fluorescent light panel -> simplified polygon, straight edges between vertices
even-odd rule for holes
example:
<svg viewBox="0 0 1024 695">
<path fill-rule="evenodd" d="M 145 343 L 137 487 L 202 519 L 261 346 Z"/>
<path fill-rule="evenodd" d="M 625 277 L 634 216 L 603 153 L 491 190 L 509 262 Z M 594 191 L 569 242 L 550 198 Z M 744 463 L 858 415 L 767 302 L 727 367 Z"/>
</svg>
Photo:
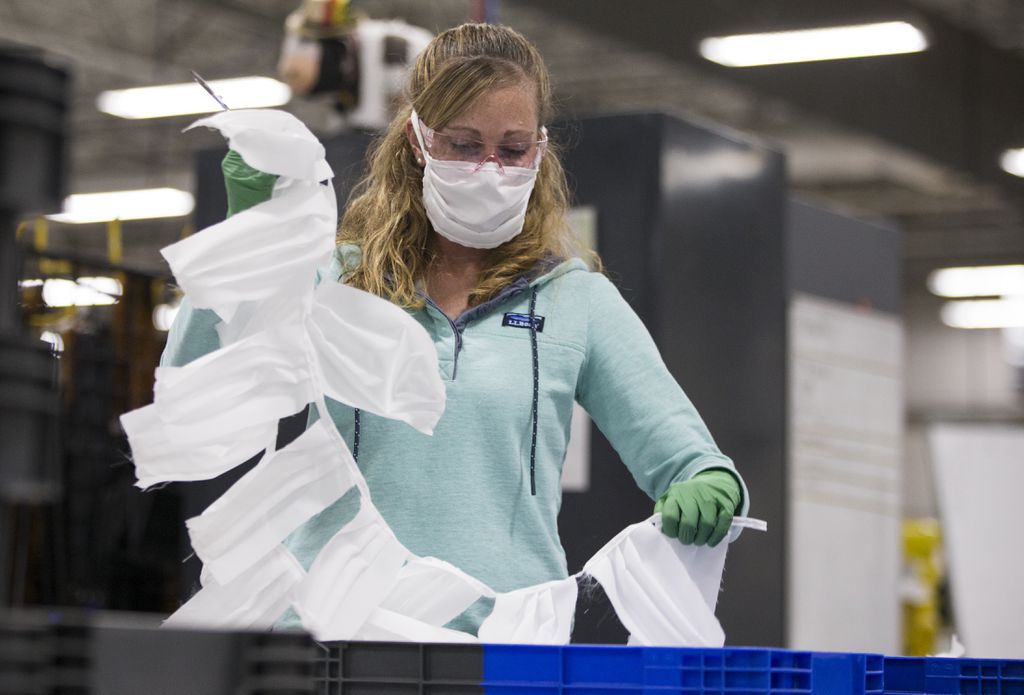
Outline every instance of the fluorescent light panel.
<svg viewBox="0 0 1024 695">
<path fill-rule="evenodd" d="M 59 353 L 64 351 L 65 345 L 62 337 L 59 333 L 48 331 L 43 331 L 40 336 L 40 340 L 49 343 L 52 347 L 52 351 Z"/>
<path fill-rule="evenodd" d="M 1000 164 L 1003 170 L 1013 175 L 1020 177 L 1024 177 L 1024 148 L 1010 149 L 1003 152 L 1000 159 Z"/>
<path fill-rule="evenodd" d="M 152 314 L 152 318 L 154 326 L 157 330 L 164 332 L 169 331 L 180 308 L 180 303 L 175 305 L 167 304 L 160 304 L 155 307 Z"/>
<path fill-rule="evenodd" d="M 707 59 L 728 67 L 742 67 L 913 53 L 925 50 L 928 46 L 927 39 L 921 31 L 908 22 L 893 21 L 869 24 L 707 38 L 700 42 L 700 53 Z"/>
<path fill-rule="evenodd" d="M 115 219 L 126 220 L 177 217 L 189 214 L 194 209 L 194 198 L 189 192 L 171 188 L 155 188 L 86 194 L 74 194 L 65 199 L 62 213 L 48 216 L 51 220 L 69 223 L 85 223 L 109 221 Z"/>
<path fill-rule="evenodd" d="M 51 307 L 90 306 L 99 306 L 115 304 L 123 291 L 121 284 L 117 279 L 108 277 L 81 277 L 76 280 L 54 278 L 45 280 L 43 285 L 42 296 L 44 303 Z"/>
<path fill-rule="evenodd" d="M 1016 295 L 1024 295 L 1024 265 L 1001 265 L 996 266 L 958 267 L 940 269 L 930 273 L 927 282 L 930 291 L 938 296 L 956 298 Z"/>
<path fill-rule="evenodd" d="M 101 112 L 127 119 L 144 119 L 216 112 L 222 110 L 219 104 L 196 82 L 101 92 L 97 99 L 97 107 Z M 271 107 L 286 104 L 291 98 L 291 90 L 286 84 L 270 78 L 256 76 L 209 81 L 212 90 L 232 109 Z"/>
<path fill-rule="evenodd" d="M 1024 298 L 1017 297 L 1008 299 L 988 300 L 961 300 L 948 302 L 941 308 L 941 319 L 947 326 L 966 329 L 984 329 L 1007 328 L 1024 326 Z"/>
</svg>

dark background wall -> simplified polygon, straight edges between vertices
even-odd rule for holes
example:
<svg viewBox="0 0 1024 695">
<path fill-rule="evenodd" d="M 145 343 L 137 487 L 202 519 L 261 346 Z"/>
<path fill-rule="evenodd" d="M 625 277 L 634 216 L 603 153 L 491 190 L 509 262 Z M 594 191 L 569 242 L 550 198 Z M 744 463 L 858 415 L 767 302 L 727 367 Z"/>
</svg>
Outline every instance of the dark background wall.
<svg viewBox="0 0 1024 695">
<path fill-rule="evenodd" d="M 700 411 L 721 449 L 736 462 L 752 493 L 751 514 L 769 521 L 770 534 L 747 534 L 731 547 L 718 613 L 730 644 L 783 645 L 784 525 L 785 342 L 784 211 L 786 188 L 783 156 L 739 136 L 658 113 L 588 118 L 580 121 L 578 143 L 566 159 L 579 202 L 597 209 L 598 246 L 612 278 L 651 331 L 670 370 Z M 592 446 L 591 489 L 585 493 L 566 493 L 560 523 L 571 571 L 623 527 L 651 513 L 651 502 L 639 492 L 610 446 L 595 430 Z"/>
</svg>

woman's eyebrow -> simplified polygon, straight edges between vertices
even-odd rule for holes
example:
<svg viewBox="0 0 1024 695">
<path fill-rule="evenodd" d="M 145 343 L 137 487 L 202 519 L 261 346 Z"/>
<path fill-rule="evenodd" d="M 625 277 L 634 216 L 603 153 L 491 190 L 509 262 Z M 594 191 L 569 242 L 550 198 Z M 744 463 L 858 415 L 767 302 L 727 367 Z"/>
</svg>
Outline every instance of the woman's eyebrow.
<svg viewBox="0 0 1024 695">
<path fill-rule="evenodd" d="M 443 130 L 448 131 L 453 131 L 473 137 L 477 139 L 483 139 L 480 131 L 474 128 L 466 126 L 449 125 Z M 503 138 L 506 139 L 514 137 L 524 137 L 530 139 L 536 136 L 535 131 L 527 130 L 510 130 L 505 132 Z"/>
</svg>

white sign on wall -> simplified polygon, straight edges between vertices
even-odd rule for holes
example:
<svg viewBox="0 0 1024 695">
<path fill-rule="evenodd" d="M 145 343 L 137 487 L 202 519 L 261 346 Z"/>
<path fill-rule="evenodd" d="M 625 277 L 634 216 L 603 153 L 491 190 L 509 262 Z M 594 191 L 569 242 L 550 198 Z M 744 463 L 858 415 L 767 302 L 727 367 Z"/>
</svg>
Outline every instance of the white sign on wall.
<svg viewBox="0 0 1024 695">
<path fill-rule="evenodd" d="M 992 424 L 942 424 L 929 429 L 929 445 L 936 483 L 953 604 L 955 628 L 970 657 L 1024 659 L 1024 532 L 1024 522 L 1020 510 L 1021 492 L 1024 488 L 1024 427 Z"/>
<path fill-rule="evenodd" d="M 900 653 L 900 603 L 898 591 L 901 559 L 901 467 L 904 420 L 903 395 L 903 328 L 899 316 L 799 293 L 790 302 L 789 351 L 788 571 L 788 647 L 799 649 L 882 652 L 892 654 Z"/>
</svg>

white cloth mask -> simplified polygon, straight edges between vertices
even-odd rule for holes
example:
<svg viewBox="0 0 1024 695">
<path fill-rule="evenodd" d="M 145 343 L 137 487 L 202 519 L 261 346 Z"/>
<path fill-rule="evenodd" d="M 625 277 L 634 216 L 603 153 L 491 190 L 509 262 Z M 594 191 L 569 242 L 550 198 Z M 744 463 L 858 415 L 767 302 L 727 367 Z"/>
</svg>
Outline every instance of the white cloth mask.
<svg viewBox="0 0 1024 695">
<path fill-rule="evenodd" d="M 322 640 L 352 640 L 374 610 L 390 593 L 398 581 L 399 572 L 409 555 L 376 510 L 362 498 L 360 511 L 355 518 L 334 535 L 317 556 L 303 582 L 296 587 L 292 605 L 300 617 L 304 628 Z"/>
<path fill-rule="evenodd" d="M 427 216 L 436 231 L 449 240 L 466 247 L 490 249 L 509 241 L 521 232 L 538 169 L 500 166 L 495 162 L 478 163 L 436 160 L 429 155 L 421 131 L 417 114 L 413 110 L 411 117 L 413 128 L 425 159 L 423 179 L 423 200 Z"/>
<path fill-rule="evenodd" d="M 288 609 L 292 592 L 306 576 L 298 562 L 284 547 L 279 545 L 250 569 L 226 585 L 221 585 L 208 575 L 201 590 L 164 621 L 163 626 L 174 628 L 269 630 Z"/>
<path fill-rule="evenodd" d="M 218 583 L 226 585 L 251 567 L 309 518 L 320 512 L 340 497 L 355 483 L 352 473 L 355 465 L 347 448 L 334 446 L 324 421 L 320 420 L 282 450 L 269 454 L 202 513 L 186 522 L 193 548 Z"/>
<path fill-rule="evenodd" d="M 552 581 L 497 595 L 493 610 L 480 626 L 478 634 L 480 642 L 491 643 L 534 644 L 569 644 L 578 591 L 575 575 L 565 579 Z"/>
<path fill-rule="evenodd" d="M 584 571 L 601 584 L 623 625 L 630 633 L 629 644 L 639 646 L 684 646 L 721 647 L 724 643 L 724 633 L 714 613 L 727 547 L 726 542 L 715 546 L 685 546 L 660 531 L 660 514 L 650 520 L 629 526 L 608 543 L 585 564 Z"/>
</svg>

